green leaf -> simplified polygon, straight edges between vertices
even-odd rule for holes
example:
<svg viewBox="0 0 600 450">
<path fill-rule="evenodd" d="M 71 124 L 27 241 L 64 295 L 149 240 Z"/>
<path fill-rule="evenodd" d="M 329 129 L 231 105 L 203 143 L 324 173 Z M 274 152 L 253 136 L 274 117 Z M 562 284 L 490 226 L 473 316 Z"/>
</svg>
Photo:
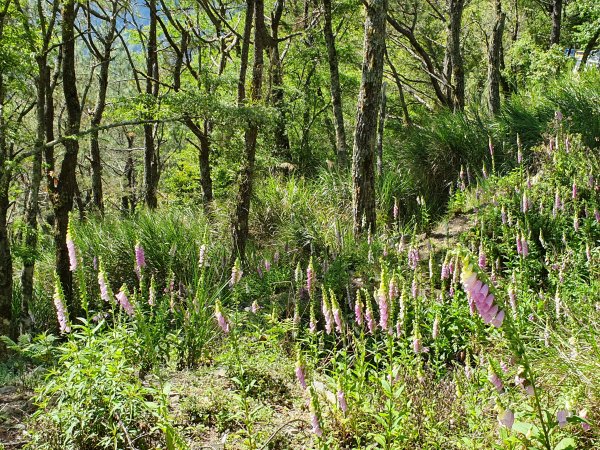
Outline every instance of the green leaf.
<svg viewBox="0 0 600 450">
<path fill-rule="evenodd" d="M 576 442 L 573 438 L 569 437 L 565 438 L 563 438 L 554 448 L 554 450 L 573 450 L 577 448 Z"/>
</svg>

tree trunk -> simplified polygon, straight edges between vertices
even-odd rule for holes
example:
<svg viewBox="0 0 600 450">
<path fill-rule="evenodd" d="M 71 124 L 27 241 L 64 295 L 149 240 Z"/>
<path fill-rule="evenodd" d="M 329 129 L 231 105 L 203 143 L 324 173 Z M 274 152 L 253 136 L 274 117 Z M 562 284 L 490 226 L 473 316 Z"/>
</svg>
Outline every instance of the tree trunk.
<svg viewBox="0 0 600 450">
<path fill-rule="evenodd" d="M 500 94 L 501 72 L 500 74 L 502 41 L 506 14 L 501 10 L 501 0 L 496 0 L 495 3 L 496 16 L 491 38 L 490 45 L 488 51 L 488 103 L 489 111 L 495 116 L 500 110 Z"/>
<path fill-rule="evenodd" d="M 585 67 L 590 54 L 596 44 L 600 38 L 600 28 L 598 28 L 594 35 L 592 37 L 588 42 L 584 50 L 579 68 L 584 67 Z"/>
<path fill-rule="evenodd" d="M 25 332 L 29 327 L 31 315 L 29 309 L 33 296 L 33 278 L 37 247 L 37 217 L 39 210 L 38 198 L 42 172 L 42 161 L 46 132 L 45 116 L 46 90 L 50 88 L 50 74 L 46 54 L 37 56 L 38 76 L 36 83 L 36 138 L 35 147 L 36 153 L 33 158 L 30 190 L 25 219 L 27 226 L 25 237 L 25 247 L 29 250 L 23 260 L 23 270 L 21 276 L 22 293 L 21 314 L 21 332 Z"/>
<path fill-rule="evenodd" d="M 67 306 L 71 313 L 77 313 L 73 300 L 72 281 L 66 239 L 70 213 L 72 209 L 76 184 L 76 170 L 79 147 L 79 142 L 75 138 L 64 141 L 65 152 L 54 195 L 51 196 L 55 221 L 54 234 L 56 253 L 56 270 L 64 293 Z M 63 5 L 62 14 L 62 38 L 63 42 L 62 51 L 63 59 L 62 82 L 67 113 L 66 134 L 71 135 L 77 134 L 80 130 L 81 110 L 78 94 L 75 67 L 76 60 L 75 51 L 75 36 L 74 31 L 75 13 L 74 0 L 66 0 Z"/>
<path fill-rule="evenodd" d="M 245 135 L 245 159 L 241 172 L 241 176 L 233 225 L 233 243 L 231 260 L 233 261 L 238 257 L 243 260 L 245 259 L 245 249 L 249 231 L 249 215 L 251 198 L 258 131 L 258 123 L 249 123 Z M 255 27 L 254 38 L 254 51 L 253 74 L 251 92 L 251 97 L 254 104 L 258 103 L 262 97 L 263 56 L 265 31 L 264 18 L 264 0 L 247 0 L 248 8 L 254 6 Z M 244 41 L 249 40 L 249 36 L 244 35 Z"/>
<path fill-rule="evenodd" d="M 383 139 L 385 123 L 386 115 L 386 83 L 384 82 L 381 89 L 381 101 L 379 113 L 379 117 L 377 137 L 377 174 L 380 178 L 383 174 Z"/>
<path fill-rule="evenodd" d="M 560 39 L 561 27 L 562 16 L 563 0 L 552 0 L 552 6 L 551 13 L 552 25 L 550 39 L 550 45 L 559 44 Z"/>
<path fill-rule="evenodd" d="M 362 68 L 362 76 L 358 101 L 356 126 L 353 151 L 352 164 L 353 194 L 353 227 L 355 236 L 366 230 L 374 232 L 376 225 L 375 192 L 374 161 L 375 145 L 383 72 L 383 63 L 385 48 L 387 0 L 366 0 L 366 15 L 364 31 L 364 56 Z"/>
<path fill-rule="evenodd" d="M 124 189 L 125 191 L 122 196 L 122 207 L 121 209 L 123 214 L 132 214 L 135 210 L 136 205 L 135 190 L 135 172 L 132 150 L 134 145 L 135 135 L 133 132 L 128 132 L 126 136 L 128 148 L 127 157 L 124 169 Z"/>
<path fill-rule="evenodd" d="M 449 0 L 448 8 L 449 14 L 447 33 L 446 52 L 444 60 L 444 76 L 446 84 L 446 95 L 451 101 L 454 111 L 463 111 L 465 104 L 465 89 L 464 68 L 460 45 L 460 32 L 462 19 L 462 15 L 464 8 L 464 0 Z"/>
<path fill-rule="evenodd" d="M 91 126 L 96 127 L 100 126 L 105 108 L 109 74 L 109 67 L 116 28 L 116 22 L 117 14 L 113 9 L 113 14 L 108 34 L 104 38 L 105 41 L 103 54 L 99 56 L 101 61 L 96 104 L 92 115 Z M 104 214 L 104 210 L 102 180 L 102 164 L 100 155 L 99 136 L 98 131 L 93 131 L 90 135 L 90 148 L 92 179 L 92 201 L 95 209 L 99 211 L 102 216 Z M 115 1 L 113 8 L 117 8 Z"/>
<path fill-rule="evenodd" d="M 339 75 L 339 66 L 332 24 L 332 11 L 331 0 L 323 0 L 324 6 L 324 35 L 327 48 L 330 73 L 330 80 L 332 104 L 334 120 L 333 122 L 335 131 L 336 147 L 336 153 L 338 165 L 343 168 L 347 166 L 348 158 L 348 151 L 346 141 L 346 137 L 343 114 L 342 96 Z"/>
<path fill-rule="evenodd" d="M 275 143 L 276 155 L 288 161 L 291 159 L 289 138 L 286 127 L 286 106 L 284 100 L 283 71 L 281 57 L 279 47 L 279 27 L 284 6 L 284 0 L 277 0 L 272 16 L 271 23 L 271 36 L 269 40 L 270 78 L 271 90 L 270 101 L 271 105 L 277 109 L 278 115 L 275 127 Z"/>
<path fill-rule="evenodd" d="M 144 192 L 146 205 L 151 209 L 155 209 L 157 205 L 158 163 L 157 152 L 155 140 L 155 126 L 147 123 L 144 127 Z M 155 98 L 158 98 L 159 79 L 158 60 L 157 37 L 157 15 L 156 0 L 147 0 L 147 4 L 149 9 L 149 25 L 146 61 L 147 65 L 146 88 L 146 94 Z"/>
<path fill-rule="evenodd" d="M 5 95 L 5 91 L 2 74 L 0 72 L 0 335 L 5 334 L 13 338 L 16 338 L 16 328 L 13 319 L 12 309 L 13 273 L 12 259 L 7 219 L 8 219 L 8 211 L 10 204 L 9 193 L 10 181 L 12 174 L 10 163 L 10 153 L 5 134 L 4 107 Z"/>
</svg>

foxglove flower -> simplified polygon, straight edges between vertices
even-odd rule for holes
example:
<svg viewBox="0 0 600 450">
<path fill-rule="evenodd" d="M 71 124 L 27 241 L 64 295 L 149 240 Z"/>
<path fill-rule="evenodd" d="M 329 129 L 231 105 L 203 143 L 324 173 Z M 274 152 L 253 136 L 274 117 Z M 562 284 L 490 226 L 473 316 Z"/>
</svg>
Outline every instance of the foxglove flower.
<svg viewBox="0 0 600 450">
<path fill-rule="evenodd" d="M 557 411 L 557 421 L 560 428 L 564 428 L 567 424 L 567 419 L 569 414 L 567 410 L 562 409 Z"/>
<path fill-rule="evenodd" d="M 256 300 L 254 300 L 251 306 L 251 312 L 254 314 L 256 314 L 260 309 L 261 308 Z"/>
<path fill-rule="evenodd" d="M 398 204 L 398 202 L 396 198 L 394 198 L 393 215 L 394 222 L 396 222 L 398 218 L 399 209 Z"/>
<path fill-rule="evenodd" d="M 342 389 L 338 387 L 337 396 L 338 404 L 340 408 L 344 414 L 347 412 L 348 408 L 344 393 Z"/>
<path fill-rule="evenodd" d="M 221 305 L 220 301 L 216 300 L 218 301 L 215 304 L 215 317 L 219 326 L 222 330 L 223 332 L 227 334 L 230 330 L 230 326 L 228 321 L 227 320 L 224 316 L 221 310 Z"/>
<path fill-rule="evenodd" d="M 483 247 L 483 244 L 480 244 L 479 248 L 478 263 L 479 267 L 483 270 L 485 270 L 487 261 L 485 251 Z"/>
<path fill-rule="evenodd" d="M 335 295 L 333 291 L 329 288 L 331 306 L 331 310 L 333 318 L 334 324 L 335 322 L 337 332 L 340 333 L 342 332 L 342 324 L 341 313 L 340 308 Z"/>
<path fill-rule="evenodd" d="M 417 268 L 420 257 L 418 249 L 417 249 L 413 247 L 409 250 L 408 255 L 408 264 L 411 269 L 414 270 Z"/>
<path fill-rule="evenodd" d="M 380 317 L 380 326 L 382 330 L 388 330 L 389 311 L 389 307 L 388 302 L 386 297 L 385 282 L 384 278 L 382 277 L 379 289 L 376 296 L 378 302 Z"/>
<path fill-rule="evenodd" d="M 355 318 L 357 325 L 362 326 L 363 324 L 363 308 L 360 290 L 358 290 L 356 294 L 356 299 L 354 307 Z"/>
<path fill-rule="evenodd" d="M 376 326 L 371 305 L 371 301 L 370 303 L 369 298 L 367 295 L 366 300 L 366 307 L 365 318 L 369 332 L 373 334 L 376 328 Z"/>
<path fill-rule="evenodd" d="M 584 420 L 587 420 L 587 411 L 588 410 L 584 409 L 579 412 L 579 417 Z M 588 431 L 591 429 L 590 424 L 586 422 L 582 422 L 581 425 L 583 430 L 587 432 Z"/>
<path fill-rule="evenodd" d="M 313 292 L 316 286 L 315 281 L 315 275 L 312 256 L 311 256 L 308 267 L 307 268 L 307 281 L 306 279 L 307 285 L 307 289 L 312 297 Z"/>
<path fill-rule="evenodd" d="M 230 282 L 230 287 L 232 287 L 236 285 L 240 281 L 243 274 L 243 271 L 241 270 L 239 257 L 238 259 L 237 257 L 232 268 Z"/>
<path fill-rule="evenodd" d="M 120 305 L 123 309 L 130 317 L 134 315 L 134 309 L 132 305 L 128 299 L 126 293 L 126 289 L 124 285 L 123 285 L 120 290 L 118 294 L 115 296 L 118 301 Z"/>
<path fill-rule="evenodd" d="M 104 272 L 101 269 L 98 274 L 98 280 L 101 298 L 106 302 L 110 302 L 110 296 L 108 291 L 108 287 L 105 280 Z"/>
<path fill-rule="evenodd" d="M 319 419 L 319 414 L 318 401 L 316 395 L 311 391 L 311 399 L 309 407 L 311 418 L 312 432 L 316 435 L 320 437 L 324 434 L 320 426 Z"/>
<path fill-rule="evenodd" d="M 473 271 L 471 266 L 466 261 L 463 265 L 463 270 L 461 276 L 462 283 L 470 303 L 474 305 L 477 310 L 486 324 L 490 323 L 496 327 L 501 327 L 505 315 L 503 310 L 499 310 L 498 306 L 494 304 L 494 295 L 489 292 L 489 286 L 477 279 L 477 275 Z"/>
<path fill-rule="evenodd" d="M 331 334 L 333 327 L 333 316 L 327 295 L 326 289 L 323 289 L 322 300 L 322 313 L 324 317 L 325 323 L 325 329 L 327 334 Z"/>
<path fill-rule="evenodd" d="M 439 324 L 440 320 L 439 315 L 436 315 L 436 316 L 433 323 L 432 332 L 432 337 L 434 340 L 438 338 L 439 336 Z"/>
<path fill-rule="evenodd" d="M 515 419 L 514 414 L 510 409 L 506 409 L 502 414 L 499 419 L 500 424 L 504 426 L 509 429 L 512 429 L 513 424 Z"/>
<path fill-rule="evenodd" d="M 399 293 L 396 277 L 395 275 L 390 279 L 388 293 L 389 302 L 391 303 L 397 298 L 398 298 Z"/>
<path fill-rule="evenodd" d="M 71 236 L 71 234 L 69 230 L 67 233 L 66 242 L 68 253 L 70 266 L 69 269 L 72 272 L 76 270 L 77 268 L 77 260 L 75 244 Z"/>
<path fill-rule="evenodd" d="M 58 278 L 55 282 L 55 290 L 53 298 L 58 320 L 60 332 L 63 333 L 69 333 L 71 330 L 68 320 L 66 309 L 63 299 L 62 290 L 59 283 Z"/>
<path fill-rule="evenodd" d="M 269 260 L 267 259 L 265 259 L 264 262 L 264 267 L 266 272 L 269 272 L 271 268 L 271 264 Z"/>
<path fill-rule="evenodd" d="M 143 248 L 139 242 L 137 242 L 135 246 L 136 271 L 138 275 L 141 273 L 141 269 L 146 266 L 145 255 L 144 249 Z"/>
<path fill-rule="evenodd" d="M 299 358 L 296 364 L 295 373 L 297 379 L 302 388 L 305 390 L 307 389 L 306 379 L 305 378 L 305 372 L 304 365 L 302 362 L 301 358 Z"/>
<path fill-rule="evenodd" d="M 504 389 L 503 384 L 501 380 L 492 368 L 490 368 L 489 372 L 488 379 L 494 386 L 496 389 L 498 393 L 502 393 Z"/>
</svg>

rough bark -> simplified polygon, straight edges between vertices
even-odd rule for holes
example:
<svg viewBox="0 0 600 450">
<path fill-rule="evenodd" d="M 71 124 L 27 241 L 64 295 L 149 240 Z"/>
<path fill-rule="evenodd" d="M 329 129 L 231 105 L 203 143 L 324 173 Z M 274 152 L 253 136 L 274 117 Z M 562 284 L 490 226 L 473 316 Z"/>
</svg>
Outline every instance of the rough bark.
<svg viewBox="0 0 600 450">
<path fill-rule="evenodd" d="M 334 119 L 333 123 L 335 131 L 337 163 L 341 167 L 346 167 L 348 160 L 348 150 L 346 142 L 346 137 L 343 114 L 342 96 L 339 75 L 339 68 L 337 52 L 335 45 L 335 39 L 332 24 L 332 11 L 331 0 L 323 0 L 324 8 L 324 35 L 327 48 L 330 77 L 330 84 L 333 114 Z"/>
<path fill-rule="evenodd" d="M 278 0 L 275 5 L 271 20 L 271 35 L 268 40 L 268 46 L 270 65 L 270 85 L 271 87 L 270 100 L 271 105 L 276 108 L 278 115 L 275 127 L 275 149 L 277 156 L 289 161 L 291 159 L 290 148 L 290 144 L 286 124 L 286 105 L 284 99 L 283 72 L 282 62 L 279 47 L 279 28 L 283 11 L 285 0 Z"/>
<path fill-rule="evenodd" d="M 66 241 L 69 219 L 69 214 L 72 210 L 76 183 L 76 170 L 79 147 L 79 142 L 75 139 L 69 139 L 64 141 L 65 153 L 61 165 L 60 174 L 56 183 L 56 188 L 51 197 L 54 215 L 54 239 L 56 251 L 56 270 L 64 293 L 67 306 L 71 313 L 77 313 L 73 300 L 72 283 L 72 278 Z M 80 131 L 81 109 L 78 94 L 75 67 L 76 62 L 74 25 L 75 19 L 75 0 L 67 0 L 63 3 L 62 14 L 62 54 L 63 58 L 62 81 L 67 117 L 65 131 L 68 136 L 76 134 Z"/>
<path fill-rule="evenodd" d="M 460 44 L 460 34 L 464 4 L 464 0 L 449 0 L 448 5 L 449 16 L 447 27 L 447 34 L 446 49 L 443 72 L 446 85 L 446 97 L 451 99 L 451 105 L 455 111 L 463 110 L 465 105 L 465 82 L 464 67 Z"/>
<path fill-rule="evenodd" d="M 155 139 L 155 125 L 147 123 L 144 127 L 144 196 L 146 204 L 150 209 L 155 209 L 157 206 L 158 162 L 157 151 Z M 155 98 L 158 96 L 159 80 L 157 39 L 157 15 L 156 0 L 148 0 L 147 5 L 149 9 L 149 25 L 146 61 L 147 65 L 146 82 L 146 94 Z"/>
<path fill-rule="evenodd" d="M 366 8 L 366 15 L 364 31 L 364 56 L 362 68 L 362 75 L 358 101 L 356 127 L 354 138 L 352 165 L 353 193 L 353 227 L 355 235 L 368 230 L 374 233 L 376 225 L 375 192 L 374 161 L 375 143 L 383 73 L 383 64 L 385 49 L 385 29 L 388 0 L 371 0 L 365 2 Z"/>
<path fill-rule="evenodd" d="M 552 0 L 551 18 L 552 22 L 551 32 L 550 39 L 550 45 L 559 44 L 560 40 L 561 27 L 562 15 L 563 4 L 563 0 Z"/>
<path fill-rule="evenodd" d="M 10 205 L 9 194 L 10 181 L 12 174 L 10 167 L 10 152 L 4 130 L 5 130 L 4 110 L 5 94 L 4 82 L 2 74 L 0 74 L 0 334 L 7 334 L 14 338 L 16 334 L 14 324 L 12 310 L 13 270 L 10 240 L 8 230 L 8 210 Z M 2 25 L 0 22 L 0 39 L 2 35 Z M 1 15 L 0 21 L 3 21 L 5 15 Z"/>
<path fill-rule="evenodd" d="M 488 53 L 488 107 L 490 112 L 495 116 L 500 110 L 501 59 L 502 51 L 502 40 L 506 15 L 501 8 L 501 0 L 496 0 L 495 5 L 496 15 L 489 46 Z"/>
<path fill-rule="evenodd" d="M 249 231 L 249 215 L 253 181 L 258 127 L 258 123 L 249 123 L 245 133 L 245 158 L 241 172 L 239 189 L 237 197 L 235 213 L 232 225 L 232 238 L 233 243 L 231 260 L 233 261 L 238 257 L 243 260 L 245 259 L 245 249 Z M 265 32 L 264 15 L 264 0 L 247 0 L 248 8 L 254 6 L 255 29 L 254 34 L 254 54 L 251 96 L 253 103 L 257 104 L 262 98 L 263 58 Z M 249 40 L 249 36 L 244 36 L 244 41 Z"/>
</svg>

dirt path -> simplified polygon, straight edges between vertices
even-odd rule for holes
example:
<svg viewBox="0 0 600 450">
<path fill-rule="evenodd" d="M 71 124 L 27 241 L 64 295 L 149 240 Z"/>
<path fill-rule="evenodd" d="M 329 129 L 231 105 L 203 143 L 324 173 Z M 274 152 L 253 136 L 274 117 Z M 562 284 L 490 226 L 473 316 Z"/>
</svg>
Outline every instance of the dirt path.
<svg viewBox="0 0 600 450">
<path fill-rule="evenodd" d="M 26 443 L 24 432 L 25 428 L 24 422 L 34 409 L 31 399 L 33 394 L 31 391 L 21 387 L 11 385 L 0 387 L 0 446 L 3 445 L 6 450 L 21 449 Z"/>
</svg>

